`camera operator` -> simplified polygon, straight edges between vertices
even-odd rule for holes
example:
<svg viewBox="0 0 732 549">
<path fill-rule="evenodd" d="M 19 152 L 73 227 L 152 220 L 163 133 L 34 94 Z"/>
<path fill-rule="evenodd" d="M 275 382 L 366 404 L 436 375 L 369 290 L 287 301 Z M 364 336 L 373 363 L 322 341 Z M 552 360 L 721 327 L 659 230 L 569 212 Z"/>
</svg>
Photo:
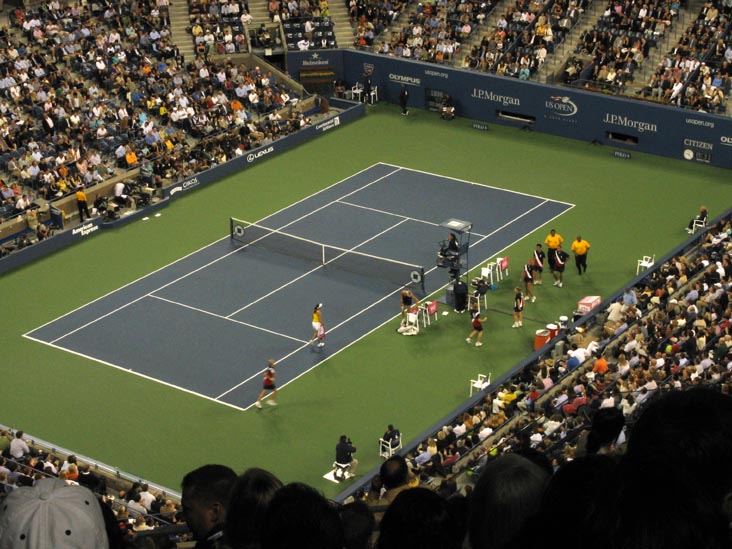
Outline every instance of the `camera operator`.
<svg viewBox="0 0 732 549">
<path fill-rule="evenodd" d="M 336 447 L 336 457 L 335 459 L 336 463 L 343 465 L 350 464 L 349 473 L 355 474 L 358 464 L 358 460 L 351 455 L 357 451 L 356 447 L 352 445 L 351 440 L 345 435 L 341 435 L 340 440 Z"/>
</svg>

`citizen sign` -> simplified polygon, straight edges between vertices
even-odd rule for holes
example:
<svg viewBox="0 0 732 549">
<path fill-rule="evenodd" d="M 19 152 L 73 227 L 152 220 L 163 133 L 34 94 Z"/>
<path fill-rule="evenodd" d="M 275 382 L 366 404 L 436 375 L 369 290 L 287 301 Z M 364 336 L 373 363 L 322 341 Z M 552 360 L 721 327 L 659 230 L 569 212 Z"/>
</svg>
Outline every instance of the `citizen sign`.
<svg viewBox="0 0 732 549">
<path fill-rule="evenodd" d="M 273 152 L 274 148 L 275 147 L 271 146 L 266 149 L 264 149 L 255 153 L 251 153 L 247 155 L 247 162 L 251 163 L 263 156 L 264 156 L 272 152 Z"/>
<path fill-rule="evenodd" d="M 710 143 L 705 142 L 686 138 L 684 141 L 684 145 L 688 147 L 692 147 L 705 150 L 712 150 L 714 146 Z"/>
</svg>

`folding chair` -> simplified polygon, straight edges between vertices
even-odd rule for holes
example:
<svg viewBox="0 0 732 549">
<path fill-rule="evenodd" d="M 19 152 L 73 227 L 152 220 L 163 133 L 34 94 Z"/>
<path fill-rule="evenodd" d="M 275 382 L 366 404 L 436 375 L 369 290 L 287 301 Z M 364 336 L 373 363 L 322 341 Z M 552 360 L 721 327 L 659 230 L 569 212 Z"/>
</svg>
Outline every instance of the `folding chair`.
<svg viewBox="0 0 732 549">
<path fill-rule="evenodd" d="M 361 84 L 357 84 L 352 87 L 351 91 L 353 99 L 360 102 L 364 90 L 362 85 Z"/>
<path fill-rule="evenodd" d="M 434 316 L 434 320 L 437 321 L 437 315 L 439 302 L 436 300 L 420 306 L 419 312 L 422 318 L 422 322 L 423 328 L 431 324 L 433 314 Z"/>
<path fill-rule="evenodd" d="M 508 271 L 509 265 L 509 257 L 497 258 L 498 268 L 499 280 L 501 280 L 509 275 Z"/>
<path fill-rule="evenodd" d="M 692 234 L 696 233 L 696 231 L 702 229 L 706 228 L 706 219 L 694 219 L 692 227 Z"/>
<path fill-rule="evenodd" d="M 489 265 L 495 265 L 495 263 L 489 263 L 488 266 L 481 268 L 481 278 L 487 282 L 491 285 L 494 285 L 493 275 L 494 273 L 493 268 Z"/>
<path fill-rule="evenodd" d="M 479 374 L 477 380 L 470 380 L 470 396 L 472 397 L 474 391 L 481 391 L 490 385 L 491 381 L 491 372 L 487 375 Z"/>
<path fill-rule="evenodd" d="M 354 476 L 351 472 L 350 474 L 351 463 L 344 464 L 335 462 L 333 464 L 334 469 L 333 476 L 336 481 L 339 482 L 346 480 Z"/>
<path fill-rule="evenodd" d="M 636 275 L 640 274 L 641 271 L 651 268 L 655 263 L 655 254 L 652 256 L 643 256 L 643 258 L 638 260 L 637 264 L 637 268 Z"/>
<path fill-rule="evenodd" d="M 381 458 L 387 459 L 393 456 L 398 450 L 402 449 L 402 436 L 403 435 L 399 434 L 397 440 L 388 441 L 381 438 L 379 440 L 379 454 Z"/>
</svg>

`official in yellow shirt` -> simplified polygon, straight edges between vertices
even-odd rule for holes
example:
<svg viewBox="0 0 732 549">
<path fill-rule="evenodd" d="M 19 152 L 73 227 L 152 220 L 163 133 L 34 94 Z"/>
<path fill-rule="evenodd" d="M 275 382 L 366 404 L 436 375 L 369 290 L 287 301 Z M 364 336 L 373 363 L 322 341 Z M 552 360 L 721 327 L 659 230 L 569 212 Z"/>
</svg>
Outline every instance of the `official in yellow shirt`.
<svg viewBox="0 0 732 549">
<path fill-rule="evenodd" d="M 579 275 L 586 273 L 587 267 L 587 255 L 590 248 L 591 247 L 588 241 L 584 240 L 579 234 L 572 243 L 571 250 L 575 256 L 575 261 Z"/>
<path fill-rule="evenodd" d="M 84 223 L 84 214 L 88 220 L 91 216 L 88 208 L 88 204 L 87 197 L 84 191 L 84 187 L 82 184 L 77 190 L 75 194 L 76 196 L 77 206 L 80 218 L 80 222 Z"/>
<path fill-rule="evenodd" d="M 544 241 L 548 248 L 547 253 L 547 258 L 551 271 L 554 271 L 555 261 L 555 252 L 557 249 L 564 241 L 563 237 L 557 233 L 555 229 L 551 229 L 550 234 L 546 237 Z"/>
</svg>

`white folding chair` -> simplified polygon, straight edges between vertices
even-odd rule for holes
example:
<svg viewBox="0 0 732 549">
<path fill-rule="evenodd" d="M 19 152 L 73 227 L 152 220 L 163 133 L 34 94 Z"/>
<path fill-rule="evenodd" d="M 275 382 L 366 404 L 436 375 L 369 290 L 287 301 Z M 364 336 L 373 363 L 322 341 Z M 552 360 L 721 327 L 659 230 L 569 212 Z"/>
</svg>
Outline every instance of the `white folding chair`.
<svg viewBox="0 0 732 549">
<path fill-rule="evenodd" d="M 698 230 L 706 228 L 706 219 L 694 219 L 692 227 L 692 234 L 694 233 Z"/>
<path fill-rule="evenodd" d="M 433 315 L 436 322 L 438 318 L 437 315 L 439 302 L 436 300 L 431 302 L 421 305 L 419 309 L 419 312 L 422 319 L 422 323 L 423 327 L 431 325 L 432 317 Z"/>
<path fill-rule="evenodd" d="M 361 84 L 357 84 L 352 87 L 351 92 L 352 92 L 352 96 L 355 100 L 359 102 L 361 101 L 361 97 L 363 93 L 363 87 Z"/>
<path fill-rule="evenodd" d="M 481 268 L 481 278 L 487 282 L 491 285 L 494 285 L 494 271 L 492 265 L 497 265 L 494 263 L 489 263 L 488 266 Z"/>
<path fill-rule="evenodd" d="M 370 104 L 374 104 L 379 102 L 378 94 L 378 86 L 373 86 L 370 92 L 368 100 L 369 100 Z"/>
<path fill-rule="evenodd" d="M 508 274 L 509 262 L 509 257 L 497 258 L 499 279 L 503 279 L 504 277 L 508 277 L 509 273 Z"/>
<path fill-rule="evenodd" d="M 472 397 L 473 392 L 476 391 L 476 392 L 481 391 L 490 385 L 492 372 L 487 375 L 479 374 L 477 380 L 470 380 L 470 396 Z"/>
<path fill-rule="evenodd" d="M 346 480 L 354 476 L 351 472 L 350 474 L 351 463 L 344 464 L 335 462 L 333 464 L 334 469 L 333 476 L 336 481 L 339 482 Z"/>
<path fill-rule="evenodd" d="M 382 438 L 379 439 L 379 454 L 381 458 L 387 459 L 393 456 L 398 450 L 402 449 L 402 436 L 400 433 L 395 441 L 388 441 Z"/>
<path fill-rule="evenodd" d="M 646 270 L 652 267 L 655 263 L 655 254 L 652 256 L 643 256 L 643 258 L 638 260 L 637 264 L 637 268 L 636 275 L 640 274 L 641 271 Z"/>
</svg>

